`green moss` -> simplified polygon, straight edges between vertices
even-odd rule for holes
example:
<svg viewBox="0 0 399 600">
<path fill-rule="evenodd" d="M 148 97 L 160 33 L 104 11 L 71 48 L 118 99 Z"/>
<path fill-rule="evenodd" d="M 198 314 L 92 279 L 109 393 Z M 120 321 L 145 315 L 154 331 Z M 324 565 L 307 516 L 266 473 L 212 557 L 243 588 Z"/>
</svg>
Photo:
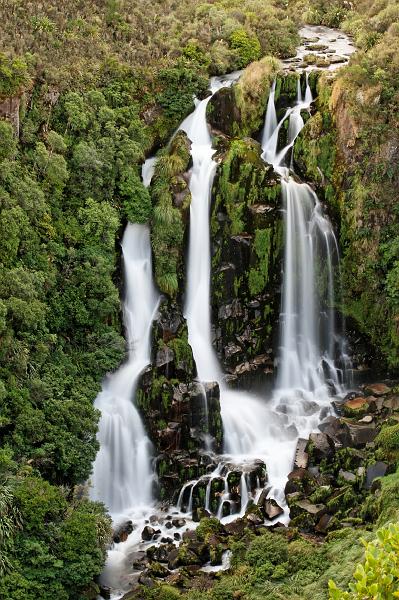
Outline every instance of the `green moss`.
<svg viewBox="0 0 399 600">
<path fill-rule="evenodd" d="M 184 365 L 184 367 L 188 372 L 192 372 L 194 367 L 194 363 L 192 351 L 191 347 L 188 341 L 188 333 L 186 325 L 183 330 L 178 337 L 175 338 L 168 342 L 168 347 L 173 350 L 175 356 L 175 360 L 178 365 Z"/>
<path fill-rule="evenodd" d="M 176 177 L 186 171 L 190 158 L 189 143 L 185 132 L 179 132 L 172 141 L 167 154 L 161 156 L 156 164 L 151 186 L 151 193 L 153 205 L 151 238 L 154 255 L 155 271 L 155 277 L 161 291 L 174 298 L 179 290 L 179 283 L 183 266 L 183 243 L 185 226 L 182 213 L 189 207 L 187 203 L 181 208 L 175 207 L 173 201 L 173 192 L 176 186 Z M 182 179 L 178 182 L 187 188 L 187 184 Z"/>
<path fill-rule="evenodd" d="M 277 60 L 271 57 L 266 57 L 257 62 L 254 62 L 245 70 L 238 83 L 234 88 L 235 101 L 240 113 L 240 121 L 234 123 L 234 135 L 243 137 L 254 134 L 261 128 L 271 84 L 275 77 L 279 69 L 279 64 Z"/>
<path fill-rule="evenodd" d="M 269 276 L 269 264 L 271 252 L 272 230 L 270 227 L 262 230 L 257 229 L 255 232 L 255 238 L 253 247 L 258 259 L 258 264 L 257 268 L 251 268 L 248 277 L 248 284 L 251 296 L 254 296 L 262 292 L 265 288 L 268 282 Z"/>
<path fill-rule="evenodd" d="M 275 534 L 266 530 L 260 537 L 254 539 L 250 544 L 245 557 L 251 567 L 260 567 L 265 563 L 269 562 L 273 565 L 277 565 L 286 562 L 288 557 L 288 543 L 286 539 L 283 535 Z"/>
<path fill-rule="evenodd" d="M 196 534 L 198 539 L 204 542 L 209 534 L 217 534 L 221 532 L 223 528 L 218 519 L 214 518 L 203 518 L 200 522 L 196 530 Z"/>
<path fill-rule="evenodd" d="M 376 445 L 380 446 L 385 450 L 399 450 L 399 423 L 397 424 L 383 427 L 375 440 Z"/>
</svg>

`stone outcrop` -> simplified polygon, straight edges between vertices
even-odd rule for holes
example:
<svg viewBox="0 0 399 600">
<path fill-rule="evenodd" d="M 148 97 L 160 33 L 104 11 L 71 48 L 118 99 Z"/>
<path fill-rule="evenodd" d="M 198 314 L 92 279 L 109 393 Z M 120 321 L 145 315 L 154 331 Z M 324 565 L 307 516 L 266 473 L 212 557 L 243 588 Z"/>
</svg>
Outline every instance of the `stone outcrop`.
<svg viewBox="0 0 399 600">
<path fill-rule="evenodd" d="M 170 499 L 187 479 L 205 474 L 209 460 L 199 452 L 210 445 L 215 451 L 220 451 L 222 442 L 222 428 L 220 412 L 219 387 L 217 383 L 208 382 L 204 384 L 196 380 L 196 370 L 191 348 L 188 342 L 186 323 L 178 304 L 165 298 L 161 303 L 157 317 L 153 327 L 153 362 L 142 374 L 137 393 L 137 404 L 142 414 L 147 430 L 155 448 L 156 462 L 161 497 Z"/>
<path fill-rule="evenodd" d="M 272 373 L 273 369 L 273 338 L 278 317 L 281 255 L 282 247 L 282 223 L 280 209 L 281 186 L 273 170 L 260 159 L 260 145 L 252 139 L 232 141 L 227 152 L 220 156 L 220 162 L 214 184 L 211 220 L 212 248 L 212 306 L 215 329 L 215 345 L 221 360 L 231 379 L 237 379 L 254 372 Z"/>
<path fill-rule="evenodd" d="M 12 125 L 17 136 L 19 135 L 20 123 L 19 111 L 20 112 L 21 97 L 19 96 L 12 97 L 3 99 L 0 98 L 0 119 L 5 119 L 9 121 Z"/>
</svg>

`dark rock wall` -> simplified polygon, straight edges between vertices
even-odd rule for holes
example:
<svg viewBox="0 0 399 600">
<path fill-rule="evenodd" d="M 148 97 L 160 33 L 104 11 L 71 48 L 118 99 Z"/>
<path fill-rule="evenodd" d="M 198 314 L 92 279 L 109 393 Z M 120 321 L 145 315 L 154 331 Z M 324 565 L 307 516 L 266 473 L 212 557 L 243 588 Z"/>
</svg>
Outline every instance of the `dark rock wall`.
<svg viewBox="0 0 399 600">
<path fill-rule="evenodd" d="M 231 375 L 230 379 L 237 379 L 248 373 L 260 370 L 265 373 L 273 372 L 273 341 L 278 323 L 280 300 L 281 263 L 283 239 L 281 211 L 281 185 L 271 166 L 265 164 L 260 157 L 261 151 L 259 144 L 251 139 L 233 140 L 221 158 L 214 184 L 211 220 L 212 250 L 212 303 L 215 331 L 215 346 L 224 367 Z"/>
</svg>

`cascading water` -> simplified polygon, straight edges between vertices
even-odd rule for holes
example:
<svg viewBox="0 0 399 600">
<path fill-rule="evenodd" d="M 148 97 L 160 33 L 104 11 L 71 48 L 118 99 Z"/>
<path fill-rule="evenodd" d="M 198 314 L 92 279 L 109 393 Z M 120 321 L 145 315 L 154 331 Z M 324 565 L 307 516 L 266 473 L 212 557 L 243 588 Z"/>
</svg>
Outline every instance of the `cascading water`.
<svg viewBox="0 0 399 600">
<path fill-rule="evenodd" d="M 134 404 L 134 397 L 137 381 L 140 374 L 150 361 L 150 337 L 151 325 L 159 302 L 152 280 L 151 249 L 149 230 L 146 226 L 128 223 L 122 241 L 122 246 L 125 274 L 126 296 L 124 304 L 124 319 L 127 333 L 128 349 L 128 361 L 105 379 L 101 393 L 97 397 L 95 405 L 101 412 L 98 436 L 100 447 L 93 467 L 91 495 L 93 499 L 103 501 L 113 516 L 139 506 L 146 506 L 151 502 L 152 472 L 150 462 L 150 442 L 146 434 L 139 414 Z"/>
<path fill-rule="evenodd" d="M 212 158 L 214 152 L 206 120 L 206 109 L 209 97 L 198 104 L 194 113 L 188 117 L 181 127 L 186 132 L 192 143 L 191 153 L 193 161 L 190 188 L 192 198 L 190 210 L 190 233 L 185 315 L 187 320 L 190 342 L 197 367 L 198 376 L 201 381 L 218 381 L 220 388 L 221 411 L 224 430 L 224 448 L 229 461 L 242 466 L 255 459 L 261 459 L 268 463 L 269 481 L 273 487 L 279 486 L 280 474 L 272 464 L 272 459 L 276 452 L 290 460 L 294 449 L 284 444 L 287 439 L 274 441 L 277 433 L 281 428 L 280 418 L 270 411 L 264 401 L 250 394 L 231 390 L 225 384 L 212 343 L 211 334 L 210 293 L 210 239 L 209 220 L 211 191 L 216 165 Z M 271 134 L 277 123 L 273 98 L 269 105 L 265 136 Z M 244 513 L 249 497 L 246 485 L 242 484 L 241 489 L 245 499 L 239 511 Z M 220 501 L 217 514 L 221 515 L 223 499 L 229 497 L 226 489 Z M 211 91 L 215 92 L 221 85 L 220 80 L 213 80 Z M 211 477 L 218 477 L 220 473 L 220 464 Z M 185 487 L 190 490 L 190 499 L 195 481 Z M 178 504 L 180 510 L 182 506 L 183 496 L 181 493 Z M 225 474 L 225 487 L 228 478 Z M 285 474 L 290 470 L 286 467 Z"/>
<path fill-rule="evenodd" d="M 267 465 L 269 497 L 274 497 L 286 510 L 277 520 L 287 522 L 289 517 L 284 497 L 285 482 L 292 465 L 297 439 L 308 436 L 329 412 L 331 388 L 338 389 L 343 377 L 335 367 L 334 356 L 341 341 L 335 334 L 334 289 L 334 264 L 338 257 L 338 248 L 330 223 L 323 215 L 321 206 L 314 192 L 305 184 L 298 183 L 291 177 L 287 162 L 293 167 L 292 150 L 295 140 L 303 126 L 301 111 L 309 108 L 312 100 L 309 84 L 303 93 L 298 79 L 297 101 L 278 123 L 275 105 L 275 83 L 270 91 L 262 140 L 263 158 L 272 164 L 282 179 L 286 229 L 278 379 L 272 397 L 266 400 L 244 392 L 230 390 L 225 383 L 212 344 L 210 302 L 210 244 L 209 221 L 211 191 L 216 165 L 206 121 L 206 108 L 210 98 L 197 103 L 196 110 L 181 124 L 192 142 L 193 167 L 190 184 L 192 199 L 190 214 L 190 235 L 185 313 L 191 343 L 200 381 L 219 381 L 225 452 L 213 473 L 203 476 L 201 482 L 205 497 L 205 508 L 224 520 L 243 515 L 250 499 L 257 502 L 265 483 L 264 471 L 256 476 L 258 492 L 254 493 L 247 465 L 253 461 Z M 124 313 L 129 349 L 129 360 L 115 373 L 107 377 L 95 404 L 102 412 L 98 437 L 101 447 L 93 468 L 91 497 L 109 506 L 115 522 L 131 518 L 136 524 L 127 541 L 112 546 L 101 581 L 113 589 L 112 598 L 116 600 L 130 587 L 134 577 L 131 566 L 133 553 L 142 545 L 141 532 L 144 524 L 157 522 L 161 536 L 170 534 L 171 515 L 154 515 L 159 509 L 152 503 L 151 492 L 153 477 L 150 461 L 150 444 L 133 401 L 139 375 L 150 361 L 150 329 L 158 304 L 158 298 L 152 282 L 151 253 L 149 231 L 145 226 L 128 224 L 122 243 L 126 281 Z M 188 513 L 192 512 L 196 480 L 184 484 L 179 496 L 176 510 Z M 149 186 L 156 159 L 151 158 L 143 165 L 143 182 Z M 213 78 L 210 92 L 232 83 L 238 74 L 221 79 Z M 287 144 L 279 151 L 279 136 L 285 119 L 289 119 Z M 326 282 L 326 298 L 319 297 L 315 281 L 322 274 Z M 228 479 L 237 477 L 237 471 L 239 475 L 232 488 Z M 219 491 L 215 496 L 213 488 L 218 479 Z M 196 526 L 187 519 L 186 526 L 191 528 Z"/>
<path fill-rule="evenodd" d="M 327 382 L 334 386 L 337 392 L 343 377 L 334 367 L 334 355 L 336 337 L 334 311 L 334 262 L 338 257 L 338 248 L 335 236 L 330 223 L 323 215 L 320 203 L 315 193 L 307 184 L 297 182 L 290 174 L 290 170 L 285 166 L 287 158 L 304 124 L 301 114 L 301 110 L 308 110 L 313 99 L 306 73 L 306 87 L 303 99 L 299 81 L 296 106 L 288 110 L 276 128 L 279 132 L 287 117 L 289 121 L 287 145 L 278 153 L 276 148 L 272 156 L 269 147 L 264 148 L 264 155 L 274 167 L 281 177 L 284 203 L 285 233 L 284 279 L 283 283 L 279 366 L 277 385 L 277 390 L 301 390 L 305 393 L 313 393 L 319 398 L 329 397 Z M 326 266 L 327 290 L 327 311 L 322 307 L 320 294 L 317 289 L 316 278 L 324 264 Z"/>
</svg>

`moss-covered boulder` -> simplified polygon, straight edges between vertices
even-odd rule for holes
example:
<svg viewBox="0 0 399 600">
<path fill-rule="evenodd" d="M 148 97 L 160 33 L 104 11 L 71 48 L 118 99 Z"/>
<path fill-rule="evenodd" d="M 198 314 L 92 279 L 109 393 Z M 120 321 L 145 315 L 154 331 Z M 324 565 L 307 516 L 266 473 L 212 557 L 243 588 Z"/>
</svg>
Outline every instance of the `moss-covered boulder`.
<svg viewBox="0 0 399 600">
<path fill-rule="evenodd" d="M 259 61 L 251 63 L 244 71 L 238 83 L 229 88 L 224 88 L 215 93 L 208 105 L 207 112 L 207 119 L 213 128 L 229 136 L 243 137 L 253 135 L 261 129 L 271 85 L 279 71 L 280 65 L 279 61 L 271 57 L 265 57 Z"/>
</svg>

